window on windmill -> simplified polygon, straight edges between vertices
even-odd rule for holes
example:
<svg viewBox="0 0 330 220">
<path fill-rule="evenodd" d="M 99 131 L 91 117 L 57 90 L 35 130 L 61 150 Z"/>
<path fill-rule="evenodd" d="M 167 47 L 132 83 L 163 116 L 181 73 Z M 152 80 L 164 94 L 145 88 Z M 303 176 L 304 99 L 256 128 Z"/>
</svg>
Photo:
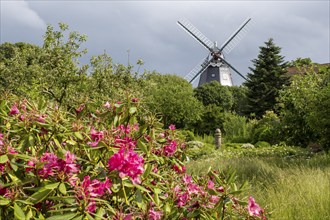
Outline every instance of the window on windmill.
<svg viewBox="0 0 330 220">
<path fill-rule="evenodd" d="M 214 73 L 210 75 L 212 76 L 210 77 L 213 77 L 214 79 L 215 75 Z"/>
</svg>

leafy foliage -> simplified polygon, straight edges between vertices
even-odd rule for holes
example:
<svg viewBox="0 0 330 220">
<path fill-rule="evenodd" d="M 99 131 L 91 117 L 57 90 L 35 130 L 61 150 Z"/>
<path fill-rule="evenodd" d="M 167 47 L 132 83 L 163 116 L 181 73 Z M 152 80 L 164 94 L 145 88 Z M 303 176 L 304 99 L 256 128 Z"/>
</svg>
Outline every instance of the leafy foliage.
<svg viewBox="0 0 330 220">
<path fill-rule="evenodd" d="M 286 138 L 293 143 L 307 146 L 306 145 L 310 142 L 316 142 L 319 140 L 325 148 L 329 148 L 330 144 L 329 140 L 330 132 L 329 127 L 330 123 L 329 112 L 330 107 L 329 98 L 330 66 L 317 66 L 316 63 L 308 66 L 304 65 L 301 66 L 297 65 L 300 74 L 293 76 L 291 85 L 286 87 L 281 93 L 281 101 L 283 104 L 283 130 Z"/>
</svg>

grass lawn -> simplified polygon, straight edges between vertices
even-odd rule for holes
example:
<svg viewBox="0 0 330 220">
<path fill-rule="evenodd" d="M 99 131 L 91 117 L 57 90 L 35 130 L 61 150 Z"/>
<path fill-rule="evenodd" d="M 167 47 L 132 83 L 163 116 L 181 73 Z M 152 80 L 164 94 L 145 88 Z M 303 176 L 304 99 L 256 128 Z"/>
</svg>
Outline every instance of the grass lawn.
<svg viewBox="0 0 330 220">
<path fill-rule="evenodd" d="M 261 206 L 272 212 L 271 219 L 294 219 L 301 220 L 310 219 L 321 220 L 330 219 L 330 155 L 322 154 L 311 156 L 302 153 L 296 154 L 289 152 L 286 156 L 284 152 L 278 153 L 273 146 L 273 154 L 264 149 L 237 149 L 214 152 L 209 155 L 205 155 L 201 158 L 188 162 L 187 169 L 188 173 L 200 174 L 207 171 L 210 166 L 215 169 L 227 170 L 231 168 L 235 170 L 237 174 L 237 182 L 242 183 L 247 179 L 251 185 L 249 192 Z"/>
</svg>

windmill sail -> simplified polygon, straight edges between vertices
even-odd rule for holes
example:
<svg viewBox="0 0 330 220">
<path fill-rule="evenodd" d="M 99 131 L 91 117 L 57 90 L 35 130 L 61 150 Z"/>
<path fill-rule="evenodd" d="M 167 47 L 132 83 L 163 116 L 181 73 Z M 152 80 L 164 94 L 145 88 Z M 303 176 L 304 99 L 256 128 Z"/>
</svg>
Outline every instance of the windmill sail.
<svg viewBox="0 0 330 220">
<path fill-rule="evenodd" d="M 229 54 L 233 48 L 237 47 L 236 46 L 246 34 L 248 31 L 248 23 L 250 22 L 251 18 L 250 18 L 246 20 L 241 24 L 241 25 L 228 39 L 220 48 L 220 51 L 224 51 L 223 50 L 227 53 L 225 54 Z"/>
<path fill-rule="evenodd" d="M 180 26 L 192 36 L 200 43 L 210 51 L 212 50 L 213 45 L 212 41 L 211 41 L 204 35 L 194 26 L 186 19 L 177 22 Z"/>
<path fill-rule="evenodd" d="M 184 77 L 184 79 L 185 79 L 191 83 L 193 83 L 199 74 L 205 70 L 209 64 L 210 64 L 211 60 L 209 62 L 209 58 L 207 55 L 207 57 L 203 59 L 193 68 L 191 72 Z"/>
<path fill-rule="evenodd" d="M 223 85 L 232 86 L 232 80 L 231 73 L 230 69 L 234 70 L 236 73 L 246 80 L 246 79 L 241 73 L 225 60 L 223 52 L 229 53 L 239 42 L 242 38 L 247 32 L 247 25 L 251 19 L 250 18 L 245 21 L 242 24 L 223 45 L 219 49 L 216 43 L 213 44 L 210 40 L 206 37 L 195 27 L 187 20 L 180 21 L 176 22 L 186 31 L 207 49 L 210 51 L 211 58 L 208 57 L 204 59 L 188 74 L 184 78 L 192 84 L 198 76 L 199 78 L 199 82 L 198 86 L 215 80 L 220 82 Z"/>
</svg>

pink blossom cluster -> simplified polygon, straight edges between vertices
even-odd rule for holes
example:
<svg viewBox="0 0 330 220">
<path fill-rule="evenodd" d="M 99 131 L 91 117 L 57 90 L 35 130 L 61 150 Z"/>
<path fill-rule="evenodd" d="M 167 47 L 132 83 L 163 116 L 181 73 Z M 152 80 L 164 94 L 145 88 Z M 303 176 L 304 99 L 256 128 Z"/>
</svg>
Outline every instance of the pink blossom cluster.
<svg viewBox="0 0 330 220">
<path fill-rule="evenodd" d="M 167 156 L 173 156 L 175 153 L 177 149 L 177 142 L 174 140 L 168 140 L 168 142 L 164 147 L 164 155 Z"/>
<path fill-rule="evenodd" d="M 49 116 L 46 114 L 39 114 L 32 111 L 32 114 L 29 115 L 29 117 L 27 117 L 27 113 L 26 104 L 24 100 L 23 102 L 20 106 L 21 111 L 22 109 L 22 114 L 18 107 L 16 103 L 11 107 L 9 114 L 11 116 L 15 115 L 19 115 L 19 120 L 24 121 L 35 121 L 41 123 L 45 123 L 45 119 Z"/>
<path fill-rule="evenodd" d="M 59 158 L 53 153 L 45 152 L 40 158 L 40 163 L 44 165 L 42 167 L 41 169 L 37 169 L 37 173 L 40 177 L 45 179 L 49 177 L 49 176 L 56 177 L 60 179 L 66 178 L 67 180 L 71 178 L 73 174 L 78 173 L 79 171 L 79 165 L 75 163 L 75 155 L 67 151 L 65 154 L 65 159 L 61 159 Z M 31 160 L 27 162 L 27 166 L 26 171 L 29 172 L 35 170 L 37 166 L 38 167 L 36 163 L 38 162 L 34 161 Z"/>
<path fill-rule="evenodd" d="M 216 204 L 220 201 L 220 197 L 216 195 L 210 195 L 208 192 L 209 189 L 218 190 L 220 187 L 217 189 L 215 189 L 215 185 L 213 181 L 211 180 L 208 181 L 207 186 L 201 186 L 197 184 L 193 181 L 192 177 L 186 174 L 183 175 L 182 180 L 183 185 L 181 186 L 178 185 L 174 187 L 173 192 L 174 190 L 174 196 L 176 200 L 176 205 L 179 207 L 186 207 L 189 212 L 193 210 L 194 208 L 203 207 L 209 209 L 210 209 L 214 208 Z"/>
<path fill-rule="evenodd" d="M 96 147 L 98 145 L 99 141 L 103 139 L 104 137 L 104 133 L 103 131 L 99 131 L 97 132 L 92 126 L 90 133 L 91 138 L 92 142 L 88 142 L 87 144 L 93 147 Z"/>
<path fill-rule="evenodd" d="M 3 146 L 4 145 L 4 141 L 3 140 L 4 136 L 1 132 L 0 134 L 0 146 Z"/>
<path fill-rule="evenodd" d="M 176 165 L 173 165 L 173 170 L 174 170 L 178 173 L 185 173 L 186 169 L 187 168 L 183 165 L 178 165 L 180 166 Z"/>
<path fill-rule="evenodd" d="M 117 136 L 116 138 L 115 136 L 115 141 L 114 143 L 115 147 L 129 149 L 135 149 L 136 147 L 137 141 L 130 137 L 127 137 L 121 138 Z"/>
<path fill-rule="evenodd" d="M 108 167 L 110 171 L 116 170 L 119 172 L 119 176 L 122 178 L 129 176 L 134 184 L 140 184 L 141 182 L 139 175 L 143 173 L 144 171 L 144 160 L 142 156 L 135 152 L 131 149 L 127 149 L 121 148 L 119 151 L 111 156 L 108 162 Z"/>
<path fill-rule="evenodd" d="M 248 206 L 248 211 L 250 216 L 257 216 L 261 217 L 261 214 L 265 211 L 257 204 L 252 196 L 249 197 Z"/>
<path fill-rule="evenodd" d="M 19 114 L 20 112 L 18 108 L 16 102 L 11 108 L 9 114 L 10 116 Z"/>
<path fill-rule="evenodd" d="M 151 209 L 149 209 L 148 215 L 148 219 L 151 220 L 161 220 L 162 216 L 162 212 L 158 211 L 155 211 L 152 207 Z"/>
<path fill-rule="evenodd" d="M 111 183 L 110 179 L 106 178 L 104 182 L 102 182 L 96 179 L 90 180 L 90 176 L 85 176 L 83 181 L 82 181 L 80 185 L 76 185 L 75 190 L 76 188 L 76 197 L 78 202 L 85 202 L 85 208 L 87 212 L 94 213 L 96 210 L 96 201 L 93 199 L 102 197 L 107 191 L 109 195 L 110 194 L 112 193 L 110 189 L 111 185 Z"/>
</svg>

